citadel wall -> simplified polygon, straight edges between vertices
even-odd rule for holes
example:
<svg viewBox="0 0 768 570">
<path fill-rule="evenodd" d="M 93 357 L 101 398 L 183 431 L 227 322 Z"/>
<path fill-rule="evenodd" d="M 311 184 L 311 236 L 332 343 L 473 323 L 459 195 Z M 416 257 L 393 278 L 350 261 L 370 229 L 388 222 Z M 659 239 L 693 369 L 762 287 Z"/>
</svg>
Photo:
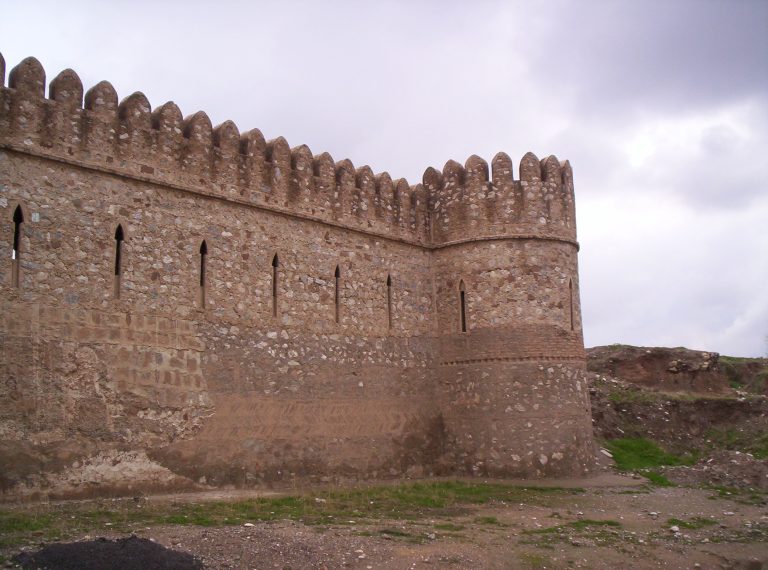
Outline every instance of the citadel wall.
<svg viewBox="0 0 768 570">
<path fill-rule="evenodd" d="M 291 149 L 282 137 L 266 143 L 257 129 L 241 135 L 231 121 L 214 128 L 203 112 L 184 118 L 172 102 L 153 110 L 139 92 L 118 103 L 113 87 L 102 81 L 85 94 L 76 73 L 66 69 L 51 82 L 46 99 L 44 70 L 30 57 L 12 70 L 5 88 L 5 65 L 0 55 L 0 261 L 1 326 L 0 331 L 0 484 L 4 497 L 31 495 L 71 496 L 152 490 L 347 478 L 377 478 L 456 473 L 535 476 L 585 473 L 591 466 L 591 435 L 579 306 L 572 178 L 569 165 L 527 154 L 514 181 L 511 159 L 500 153 L 489 166 L 477 157 L 425 173 L 423 184 L 414 185 L 299 147 Z"/>
</svg>

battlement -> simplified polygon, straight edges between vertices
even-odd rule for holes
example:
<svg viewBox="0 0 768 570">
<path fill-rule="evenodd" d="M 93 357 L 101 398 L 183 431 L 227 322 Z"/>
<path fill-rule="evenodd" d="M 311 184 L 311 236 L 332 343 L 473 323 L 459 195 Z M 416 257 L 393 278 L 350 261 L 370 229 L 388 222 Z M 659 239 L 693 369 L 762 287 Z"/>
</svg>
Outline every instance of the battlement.
<svg viewBox="0 0 768 570">
<path fill-rule="evenodd" d="M 540 160 L 529 152 L 521 160 L 519 181 L 514 179 L 511 158 L 502 152 L 494 156 L 490 167 L 482 158 L 472 155 L 463 166 L 451 160 L 439 171 L 428 167 L 420 184 L 411 185 L 403 178 L 395 179 L 386 172 L 375 174 L 368 165 L 356 168 L 348 158 L 337 162 L 326 152 L 315 156 L 305 144 L 292 148 L 282 136 L 267 142 L 258 128 L 242 133 L 231 120 L 214 127 L 202 110 L 185 117 L 172 101 L 153 110 L 145 95 L 136 91 L 119 102 L 112 84 L 103 80 L 85 92 L 81 80 L 73 70 L 67 68 L 50 81 L 46 98 L 46 73 L 39 61 L 28 57 L 11 70 L 5 86 L 5 63 L 0 53 L 0 147 L 189 191 L 427 246 L 438 246 L 477 237 L 538 236 L 575 242 L 575 218 L 571 167 L 567 161 L 562 164 L 553 156 Z"/>
<path fill-rule="evenodd" d="M 568 160 L 561 164 L 554 155 L 540 160 L 532 153 L 528 153 L 521 159 L 519 180 L 514 180 L 512 159 L 501 151 L 492 159 L 490 173 L 487 161 L 475 155 L 468 158 L 464 166 L 452 160 L 447 161 L 441 172 L 429 167 L 423 175 L 423 184 L 429 195 L 430 230 L 432 242 L 438 245 L 462 240 L 467 236 L 489 237 L 520 236 L 537 236 L 569 241 L 576 240 L 574 197 L 571 166 Z"/>
<path fill-rule="evenodd" d="M 0 453 L 0 500 L 44 493 L 52 498 L 187 489 L 204 489 L 422 476 L 433 474 L 514 477 L 575 477 L 591 470 L 593 446 L 582 336 L 572 174 L 569 163 L 525 154 L 516 177 L 510 157 L 500 152 L 489 163 L 477 156 L 428 170 L 417 185 L 301 146 L 291 147 L 282 136 L 268 142 L 257 128 L 243 133 L 231 120 L 214 127 L 205 112 L 185 116 L 172 101 L 153 109 L 142 92 L 119 100 L 113 86 L 103 80 L 86 91 L 74 70 L 61 71 L 47 86 L 44 68 L 33 57 L 22 61 L 8 75 L 0 55 L 0 334 Z"/>
</svg>

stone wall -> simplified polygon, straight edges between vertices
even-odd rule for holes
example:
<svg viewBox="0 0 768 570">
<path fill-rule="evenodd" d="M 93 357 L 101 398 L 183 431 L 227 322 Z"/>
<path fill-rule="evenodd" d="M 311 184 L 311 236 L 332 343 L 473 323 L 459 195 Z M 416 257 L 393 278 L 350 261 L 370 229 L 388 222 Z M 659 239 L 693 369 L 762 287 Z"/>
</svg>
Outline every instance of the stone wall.
<svg viewBox="0 0 768 570">
<path fill-rule="evenodd" d="M 4 498 L 85 496 L 144 491 L 449 474 L 536 476 L 583 474 L 591 467 L 591 438 L 579 304 L 572 180 L 569 164 L 525 155 L 517 181 L 508 156 L 496 155 L 491 176 L 484 161 L 472 156 L 464 167 L 450 161 L 442 173 L 428 168 L 422 184 L 410 185 L 299 147 L 291 150 L 282 138 L 267 144 L 256 130 L 241 136 L 231 122 L 212 129 L 203 113 L 184 118 L 172 103 L 153 111 L 141 93 L 118 103 L 113 88 L 103 81 L 85 94 L 75 73 L 68 69 L 51 82 L 45 98 L 45 74 L 36 59 L 26 59 L 10 73 L 9 86 L 0 88 L 0 261 L 0 393 L 0 486 Z M 464 291 L 465 331 L 461 331 L 460 285 Z"/>
</svg>

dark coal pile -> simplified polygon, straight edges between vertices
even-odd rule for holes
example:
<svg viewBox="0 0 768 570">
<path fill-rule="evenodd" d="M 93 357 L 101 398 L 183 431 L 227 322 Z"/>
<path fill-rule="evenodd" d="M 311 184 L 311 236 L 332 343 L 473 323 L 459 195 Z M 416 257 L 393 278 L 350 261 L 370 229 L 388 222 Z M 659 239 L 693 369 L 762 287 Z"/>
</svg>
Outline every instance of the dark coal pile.
<svg viewBox="0 0 768 570">
<path fill-rule="evenodd" d="M 168 549 L 147 539 L 131 537 L 114 541 L 102 538 L 91 541 L 49 545 L 34 553 L 21 553 L 14 558 L 15 563 L 26 569 L 55 570 L 203 570 L 203 564 L 192 555 Z"/>
</svg>

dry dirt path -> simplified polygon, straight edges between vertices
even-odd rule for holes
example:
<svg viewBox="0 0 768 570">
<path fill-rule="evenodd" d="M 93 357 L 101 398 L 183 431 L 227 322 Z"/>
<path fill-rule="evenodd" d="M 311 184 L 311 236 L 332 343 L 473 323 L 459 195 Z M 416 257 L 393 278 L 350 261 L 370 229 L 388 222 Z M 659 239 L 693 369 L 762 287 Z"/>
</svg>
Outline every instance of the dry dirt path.
<svg viewBox="0 0 768 570">
<path fill-rule="evenodd" d="M 768 510 L 764 498 L 722 495 L 710 490 L 679 487 L 647 487 L 636 480 L 607 473 L 593 480 L 549 482 L 580 487 L 584 489 L 558 493 L 533 502 L 468 505 L 411 519 L 351 518 L 330 524 L 308 525 L 295 521 L 281 520 L 216 527 L 170 526 L 132 528 L 134 535 L 150 539 L 168 548 L 193 554 L 208 568 L 292 570 L 350 568 L 363 570 L 565 568 L 768 568 Z M 227 493 L 193 497 L 199 501 L 230 499 Z M 107 532 L 78 537 L 85 541 L 99 536 L 124 537 L 124 533 Z M 151 502 L 169 501 L 176 497 L 156 497 Z"/>
</svg>

